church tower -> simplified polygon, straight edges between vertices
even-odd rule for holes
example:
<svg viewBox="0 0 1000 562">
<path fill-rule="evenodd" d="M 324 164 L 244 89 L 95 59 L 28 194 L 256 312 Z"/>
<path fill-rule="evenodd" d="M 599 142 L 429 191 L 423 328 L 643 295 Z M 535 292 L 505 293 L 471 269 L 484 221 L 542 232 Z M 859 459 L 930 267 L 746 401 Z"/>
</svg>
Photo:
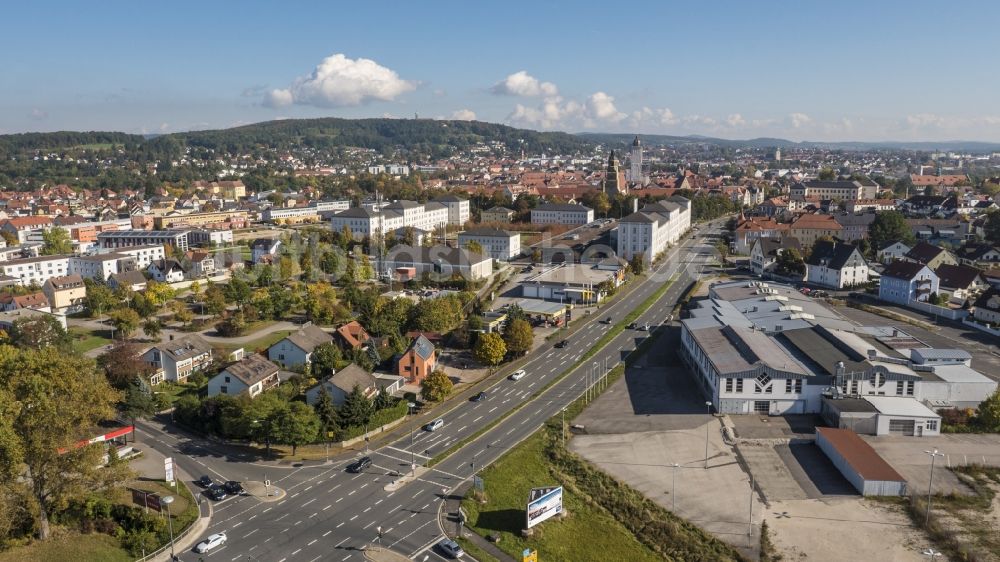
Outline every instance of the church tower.
<svg viewBox="0 0 1000 562">
<path fill-rule="evenodd" d="M 642 185 L 646 182 L 642 172 L 643 158 L 642 146 L 638 136 L 636 136 L 631 146 L 630 159 L 630 175 L 629 180 L 635 184 Z"/>
<path fill-rule="evenodd" d="M 626 186 L 623 172 L 620 170 L 620 166 L 613 149 L 610 154 L 603 183 L 603 190 L 608 196 L 610 200 L 617 196 L 617 195 L 626 191 Z"/>
</svg>

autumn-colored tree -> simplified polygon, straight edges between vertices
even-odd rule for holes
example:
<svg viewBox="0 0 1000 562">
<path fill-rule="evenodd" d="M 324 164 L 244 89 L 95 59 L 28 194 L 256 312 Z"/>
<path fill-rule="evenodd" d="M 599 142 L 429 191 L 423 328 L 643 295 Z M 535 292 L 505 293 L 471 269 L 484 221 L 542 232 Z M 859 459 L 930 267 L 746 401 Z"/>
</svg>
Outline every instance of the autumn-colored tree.
<svg viewBox="0 0 1000 562">
<path fill-rule="evenodd" d="M 527 353 L 532 347 L 534 335 L 533 330 L 529 322 L 523 319 L 519 318 L 506 323 L 503 333 L 503 338 L 508 352 L 518 356 Z"/>
<path fill-rule="evenodd" d="M 451 380 L 443 370 L 438 369 L 425 377 L 421 383 L 421 392 L 424 399 L 433 402 L 440 402 L 449 396 L 453 389 L 453 384 Z"/>
<path fill-rule="evenodd" d="M 474 357 L 479 361 L 491 367 L 498 365 L 503 359 L 507 351 L 506 344 L 500 335 L 495 333 L 486 333 L 478 338 L 473 351 Z"/>
</svg>

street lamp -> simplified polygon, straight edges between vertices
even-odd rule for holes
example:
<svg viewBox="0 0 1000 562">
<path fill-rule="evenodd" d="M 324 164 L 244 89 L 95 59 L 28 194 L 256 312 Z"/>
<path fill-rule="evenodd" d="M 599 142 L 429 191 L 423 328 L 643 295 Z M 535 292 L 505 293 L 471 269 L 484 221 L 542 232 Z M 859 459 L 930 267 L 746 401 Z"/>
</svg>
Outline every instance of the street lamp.
<svg viewBox="0 0 1000 562">
<path fill-rule="evenodd" d="M 929 522 L 931 503 L 931 498 L 933 477 L 935 461 L 938 456 L 944 456 L 944 454 L 939 452 L 936 448 L 932 451 L 925 451 L 926 454 L 930 455 L 931 459 L 930 475 L 929 479 L 927 503 L 925 518 L 925 527 Z"/>
<path fill-rule="evenodd" d="M 711 423 L 710 421 L 706 426 L 705 443 L 705 453 L 704 468 L 707 469 L 708 468 L 709 448 L 709 434 Z M 705 401 L 706 408 L 706 412 L 709 417 L 711 414 L 712 401 Z"/>
<path fill-rule="evenodd" d="M 414 443 L 414 428 L 411 424 L 410 439 L 411 464 L 411 477 L 415 475 L 415 463 L 413 447 Z M 411 417 L 412 415 L 412 410 L 416 403 L 408 402 L 408 412 Z"/>
<path fill-rule="evenodd" d="M 166 506 L 167 514 L 168 525 L 170 534 L 170 540 L 171 558 L 172 560 L 176 559 L 174 548 L 174 541 L 172 529 L 172 520 L 169 507 L 172 502 L 175 501 L 173 497 L 168 495 L 161 498 L 161 502 Z"/>
<path fill-rule="evenodd" d="M 934 560 L 935 558 L 939 558 L 944 555 L 940 552 L 936 551 L 932 548 L 928 548 L 924 550 L 923 549 L 922 554 L 928 556 L 928 560 Z"/>
<path fill-rule="evenodd" d="M 676 472 L 679 464 L 675 462 L 671 465 L 673 470 L 672 471 L 672 485 L 671 494 L 672 504 L 671 511 L 675 512 L 676 497 L 675 493 L 675 489 Z"/>
<path fill-rule="evenodd" d="M 379 549 L 381 549 L 382 528 L 383 527 L 379 526 L 377 528 L 377 544 Z"/>
<path fill-rule="evenodd" d="M 263 423 L 266 424 L 265 431 L 265 438 L 266 452 L 265 454 L 268 459 L 271 455 L 270 450 L 270 437 L 271 423 L 269 419 L 259 420 L 256 419 L 251 422 L 254 424 L 259 424 Z"/>
</svg>

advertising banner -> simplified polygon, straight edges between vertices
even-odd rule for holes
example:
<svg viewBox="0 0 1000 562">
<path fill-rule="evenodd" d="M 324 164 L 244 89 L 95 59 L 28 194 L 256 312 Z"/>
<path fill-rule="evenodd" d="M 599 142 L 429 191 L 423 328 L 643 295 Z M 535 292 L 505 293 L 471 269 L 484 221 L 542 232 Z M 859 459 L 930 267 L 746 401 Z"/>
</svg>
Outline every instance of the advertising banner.
<svg viewBox="0 0 1000 562">
<path fill-rule="evenodd" d="M 531 490 L 527 507 L 526 514 L 527 524 L 526 528 L 530 528 L 552 517 L 561 513 L 563 508 L 562 501 L 563 488 L 559 485 L 558 487 L 536 488 Z"/>
</svg>

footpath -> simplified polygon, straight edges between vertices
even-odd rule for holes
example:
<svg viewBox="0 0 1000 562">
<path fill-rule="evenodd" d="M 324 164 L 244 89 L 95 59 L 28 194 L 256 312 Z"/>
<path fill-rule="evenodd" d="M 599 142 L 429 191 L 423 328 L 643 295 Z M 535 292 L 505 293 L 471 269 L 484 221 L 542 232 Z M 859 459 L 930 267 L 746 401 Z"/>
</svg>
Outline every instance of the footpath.
<svg viewBox="0 0 1000 562">
<path fill-rule="evenodd" d="M 515 562 L 513 558 L 485 538 L 463 525 L 459 528 L 459 510 L 462 500 L 472 485 L 471 481 L 466 483 L 452 491 L 445 499 L 444 503 L 439 512 L 439 524 L 447 536 L 452 536 L 456 534 L 474 544 L 479 548 L 501 562 Z M 460 531 L 455 533 L 448 530 Z"/>
</svg>

